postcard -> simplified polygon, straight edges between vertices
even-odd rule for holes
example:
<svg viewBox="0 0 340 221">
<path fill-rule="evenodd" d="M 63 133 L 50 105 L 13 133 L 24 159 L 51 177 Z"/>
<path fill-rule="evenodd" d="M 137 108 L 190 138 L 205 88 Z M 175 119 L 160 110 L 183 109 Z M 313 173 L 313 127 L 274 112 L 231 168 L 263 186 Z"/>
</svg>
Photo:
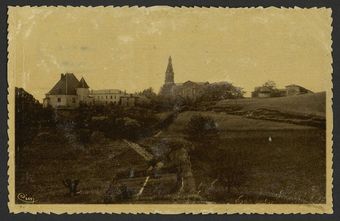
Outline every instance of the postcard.
<svg viewBox="0 0 340 221">
<path fill-rule="evenodd" d="M 18 7 L 8 7 L 8 49 L 9 171 L 9 208 L 11 213 L 144 213 L 177 214 L 181 213 L 206 214 L 327 214 L 332 213 L 332 133 L 333 123 L 332 100 L 332 10 L 328 8 L 213 8 L 156 6 L 152 7 Z"/>
</svg>

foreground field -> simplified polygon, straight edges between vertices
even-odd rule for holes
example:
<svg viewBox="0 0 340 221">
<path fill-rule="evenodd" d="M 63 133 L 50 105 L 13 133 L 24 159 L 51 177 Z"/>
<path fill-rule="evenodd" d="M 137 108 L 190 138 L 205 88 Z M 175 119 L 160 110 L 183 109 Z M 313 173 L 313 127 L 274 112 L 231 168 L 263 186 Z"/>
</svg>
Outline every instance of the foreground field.
<svg viewBox="0 0 340 221">
<path fill-rule="evenodd" d="M 256 202 L 268 202 L 269 198 L 274 203 L 325 203 L 325 136 L 323 132 L 318 130 L 306 132 L 302 131 L 286 130 L 279 133 L 269 143 L 268 138 L 271 133 L 267 131 L 257 132 L 253 137 L 251 132 L 247 134 L 247 137 L 236 137 L 221 139 L 218 143 L 210 142 L 197 144 L 195 150 L 190 153 L 193 171 L 197 183 L 206 186 L 211 184 L 216 176 L 211 163 L 215 161 L 220 157 L 214 152 L 213 148 L 217 148 L 233 150 L 235 154 L 243 154 L 242 163 L 247 165 L 244 183 L 234 190 L 234 194 L 238 197 L 242 196 L 245 198 L 252 196 L 251 203 Z M 220 200 L 232 202 L 232 198 L 225 197 Z"/>
<path fill-rule="evenodd" d="M 187 111 L 181 113 L 166 127 L 150 138 L 138 141 L 142 147 L 163 163 L 178 161 L 180 165 L 186 164 L 186 174 L 191 174 L 190 180 L 191 203 L 325 203 L 325 144 L 325 130 L 315 127 L 248 118 L 243 116 L 231 115 L 222 112 L 218 113 L 210 111 Z M 146 180 L 150 180 L 142 197 L 123 203 L 189 203 L 186 198 L 178 198 L 180 194 L 172 190 L 178 183 L 178 173 L 177 166 L 169 166 L 166 172 L 158 178 L 149 178 L 145 171 L 149 170 L 151 163 L 136 152 L 143 152 L 137 148 L 133 149 L 129 143 L 122 140 L 96 139 L 89 144 L 81 145 L 76 141 L 72 131 L 63 126 L 59 129 L 46 128 L 41 130 L 30 145 L 26 146 L 16 159 L 20 159 L 16 168 L 16 194 L 23 193 L 33 196 L 37 203 L 106 203 L 105 199 L 112 183 L 113 179 L 123 175 L 122 183 L 137 192 Z M 216 135 L 204 137 L 188 137 L 186 133 L 186 127 L 191 117 L 198 114 L 213 118 L 219 131 Z M 225 187 L 217 181 L 216 165 L 222 164 L 229 161 L 233 163 L 225 170 L 235 170 L 235 166 L 242 165 L 244 170 L 237 174 L 240 178 L 239 182 L 226 192 Z M 80 194 L 71 198 L 63 184 L 64 179 L 80 179 L 79 188 Z M 177 147 L 184 143 L 192 146 L 187 152 Z M 219 158 L 221 151 L 228 153 L 224 159 Z M 179 149 L 169 155 L 169 148 Z M 175 142 L 168 146 L 170 140 Z M 170 113 L 164 113 L 165 117 Z"/>
<path fill-rule="evenodd" d="M 198 114 L 212 117 L 218 124 L 219 133 L 217 137 L 207 137 L 206 139 L 194 140 L 195 148 L 190 154 L 193 171 L 197 185 L 203 189 L 209 187 L 213 183 L 216 176 L 213 165 L 219 157 L 215 149 L 233 150 L 237 154 L 244 154 L 242 160 L 247 166 L 245 182 L 231 194 L 219 197 L 221 202 L 238 203 L 236 202 L 251 203 L 258 202 L 267 203 L 321 203 L 325 202 L 325 154 L 326 145 L 325 131 L 314 127 L 260 120 L 249 119 L 241 116 L 229 115 L 224 113 L 188 111 L 180 114 L 171 126 L 166 130 L 162 132 L 158 139 L 166 139 L 170 137 L 182 137 L 188 139 L 185 135 L 185 126 L 193 115 Z M 218 184 L 212 188 L 218 189 Z"/>
<path fill-rule="evenodd" d="M 131 169 L 145 170 L 149 167 L 144 160 L 130 149 L 123 141 L 114 141 L 99 143 L 99 139 L 97 145 L 82 146 L 65 137 L 65 133 L 58 130 L 50 129 L 46 129 L 36 137 L 31 145 L 27 146 L 22 154 L 23 156 L 21 163 L 17 168 L 16 175 L 16 193 L 23 193 L 33 196 L 37 203 L 103 203 L 106 192 L 115 176 L 121 172 Z M 78 179 L 81 193 L 75 197 L 69 197 L 68 190 L 63 184 L 64 179 Z"/>
</svg>

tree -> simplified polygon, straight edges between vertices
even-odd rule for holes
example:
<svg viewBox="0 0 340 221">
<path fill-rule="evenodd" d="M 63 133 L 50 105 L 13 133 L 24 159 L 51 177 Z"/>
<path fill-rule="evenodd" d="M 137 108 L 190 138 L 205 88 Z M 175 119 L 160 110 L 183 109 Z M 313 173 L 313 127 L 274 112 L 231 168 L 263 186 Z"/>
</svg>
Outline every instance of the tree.
<svg viewBox="0 0 340 221">
<path fill-rule="evenodd" d="M 208 135 L 212 135 L 217 133 L 218 132 L 216 123 L 215 122 L 212 117 L 207 116 L 203 116 L 199 114 L 200 115 L 196 115 L 192 116 L 190 120 L 187 125 L 186 130 L 189 136 L 198 138 L 200 137 L 204 137 Z"/>
<path fill-rule="evenodd" d="M 152 87 L 145 89 L 141 92 L 140 92 L 137 94 L 147 97 L 145 98 L 153 99 L 158 95 L 154 92 Z"/>
<path fill-rule="evenodd" d="M 245 93 L 242 88 L 231 85 L 233 84 L 227 83 L 222 83 L 218 84 L 212 84 L 207 86 L 204 93 L 201 98 L 202 101 L 215 101 L 225 99 L 230 99 L 243 98 L 244 93 Z"/>
<path fill-rule="evenodd" d="M 274 81 L 270 80 L 266 81 L 261 87 L 254 88 L 256 89 L 252 92 L 252 97 L 258 97 L 259 92 L 261 92 L 261 90 L 266 89 L 270 91 L 270 96 L 273 97 L 277 97 L 282 96 L 279 89 L 277 89 L 276 84 Z"/>
<path fill-rule="evenodd" d="M 267 87 L 269 89 L 275 91 L 273 90 L 277 90 L 276 85 L 276 83 L 274 81 L 270 80 L 266 81 L 263 85 L 263 87 Z"/>
</svg>

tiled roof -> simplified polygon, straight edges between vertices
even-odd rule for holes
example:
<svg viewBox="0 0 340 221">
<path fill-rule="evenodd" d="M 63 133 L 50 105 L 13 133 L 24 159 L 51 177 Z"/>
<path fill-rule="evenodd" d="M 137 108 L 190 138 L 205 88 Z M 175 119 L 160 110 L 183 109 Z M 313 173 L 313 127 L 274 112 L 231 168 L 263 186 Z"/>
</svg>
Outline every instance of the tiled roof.
<svg viewBox="0 0 340 221">
<path fill-rule="evenodd" d="M 61 74 L 61 78 L 60 79 L 56 84 L 48 93 L 48 94 L 53 95 L 76 95 L 76 89 L 79 83 L 80 83 L 73 73 L 67 73 L 65 74 Z"/>
<path fill-rule="evenodd" d="M 84 78 L 82 76 L 81 80 L 80 80 L 78 85 L 77 88 L 89 88 L 89 87 Z"/>
</svg>

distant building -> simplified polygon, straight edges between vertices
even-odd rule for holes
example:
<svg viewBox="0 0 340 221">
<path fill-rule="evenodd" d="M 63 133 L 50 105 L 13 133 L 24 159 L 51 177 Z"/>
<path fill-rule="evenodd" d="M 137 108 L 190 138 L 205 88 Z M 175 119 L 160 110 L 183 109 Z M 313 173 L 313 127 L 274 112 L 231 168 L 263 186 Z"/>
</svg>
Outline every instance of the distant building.
<svg viewBox="0 0 340 221">
<path fill-rule="evenodd" d="M 174 72 L 172 64 L 172 60 L 171 55 L 168 60 L 168 63 L 165 74 L 165 81 L 163 85 L 160 90 L 160 95 L 162 96 L 169 97 L 173 98 L 178 97 L 195 100 L 206 92 L 209 87 L 216 87 L 220 86 L 224 84 L 230 84 L 227 82 L 218 82 L 211 84 L 208 81 L 204 82 L 198 82 L 190 81 L 190 80 L 183 83 L 175 83 L 174 78 Z"/>
<path fill-rule="evenodd" d="M 301 86 L 293 84 L 289 85 L 288 85 L 284 88 L 286 88 L 286 95 L 288 96 L 304 94 L 309 93 L 313 93 L 313 92 Z"/>
<path fill-rule="evenodd" d="M 136 105 L 137 99 L 137 97 L 132 95 L 132 94 L 128 95 L 122 96 L 120 98 L 120 105 L 123 106 L 131 107 Z"/>
<path fill-rule="evenodd" d="M 106 89 L 102 90 L 92 90 L 91 92 L 91 96 L 93 96 L 96 105 L 97 104 L 120 104 L 120 100 L 122 96 L 126 96 L 127 95 L 126 92 L 116 89 Z"/>
<path fill-rule="evenodd" d="M 265 98 L 273 96 L 272 95 L 272 90 L 270 88 L 266 87 L 260 87 L 259 89 L 258 87 L 257 96 L 257 97 L 261 98 Z"/>
<path fill-rule="evenodd" d="M 259 87 L 255 87 L 254 91 L 252 93 L 252 97 L 264 98 L 273 97 L 279 97 L 297 95 L 309 93 L 313 93 L 313 92 L 300 86 L 292 84 L 293 85 L 288 85 L 284 88 L 286 89 L 274 89 L 264 86 Z"/>
<path fill-rule="evenodd" d="M 43 106 L 45 107 L 50 106 L 57 109 L 73 109 L 79 107 L 80 104 L 96 105 L 97 104 L 112 104 L 128 106 L 134 106 L 136 98 L 120 90 L 115 89 L 97 90 L 91 90 L 83 77 L 79 82 L 73 73 L 67 73 L 66 74 L 62 74 L 60 79 L 52 89 L 48 92 L 43 100 Z M 128 105 L 125 105 L 127 101 Z M 123 96 L 124 98 L 122 102 Z"/>
</svg>

